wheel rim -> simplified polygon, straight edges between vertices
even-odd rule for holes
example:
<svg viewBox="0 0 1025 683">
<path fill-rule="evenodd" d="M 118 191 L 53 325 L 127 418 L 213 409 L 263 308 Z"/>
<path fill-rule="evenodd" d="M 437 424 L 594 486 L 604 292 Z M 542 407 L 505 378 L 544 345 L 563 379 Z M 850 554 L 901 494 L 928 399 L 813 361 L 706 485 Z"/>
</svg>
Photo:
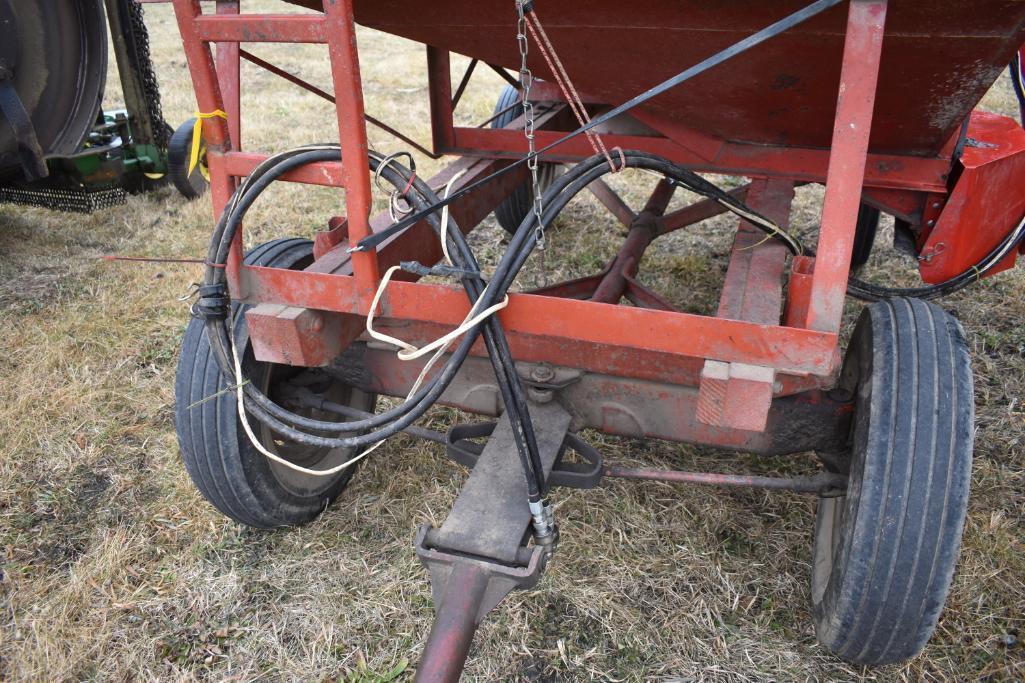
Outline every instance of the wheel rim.
<svg viewBox="0 0 1025 683">
<path fill-rule="evenodd" d="M 355 448 L 332 448 L 306 445 L 289 441 L 266 425 L 251 418 L 250 422 L 263 447 L 289 462 L 308 469 L 325 471 L 344 463 L 355 455 Z M 307 369 L 256 361 L 248 348 L 245 356 L 251 369 L 245 374 L 251 378 L 259 378 L 258 385 L 262 392 L 280 404 L 285 388 L 307 383 L 314 376 L 326 382 L 321 374 L 312 375 Z M 340 478 L 351 475 L 352 466 L 332 475 L 320 476 L 305 474 L 268 459 L 269 469 L 280 485 L 291 493 L 300 496 L 308 496 L 329 488 Z M 372 399 L 368 394 L 332 378 L 323 393 L 324 398 L 333 402 L 367 410 Z M 293 410 L 305 417 L 321 420 L 338 420 L 338 415 L 309 407 L 297 407 Z"/>
<path fill-rule="evenodd" d="M 846 516 L 847 500 L 846 496 L 819 498 L 815 532 L 811 588 L 813 605 L 821 602 L 829 582 L 842 536 L 842 529 Z"/>
</svg>

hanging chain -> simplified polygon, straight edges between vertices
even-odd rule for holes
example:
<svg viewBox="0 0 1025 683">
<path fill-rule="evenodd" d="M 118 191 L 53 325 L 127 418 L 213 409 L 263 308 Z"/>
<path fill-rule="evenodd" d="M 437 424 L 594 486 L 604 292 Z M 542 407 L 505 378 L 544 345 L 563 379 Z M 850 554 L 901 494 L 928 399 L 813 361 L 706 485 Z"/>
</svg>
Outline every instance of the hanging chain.
<svg viewBox="0 0 1025 683">
<path fill-rule="evenodd" d="M 530 92 L 534 77 L 528 65 L 529 51 L 527 13 L 531 11 L 533 0 L 515 0 L 518 15 L 517 30 L 517 39 L 521 60 L 519 73 L 521 88 L 521 97 L 524 119 L 524 132 L 528 145 L 527 166 L 531 176 L 533 199 L 533 211 L 536 221 L 534 236 L 536 247 L 539 252 L 541 272 L 543 283 L 547 285 L 547 273 L 545 263 L 545 252 L 546 242 L 542 219 L 543 212 L 542 195 L 539 179 L 539 164 L 536 152 L 535 135 L 535 115 L 534 106 L 530 99 Z"/>
<path fill-rule="evenodd" d="M 131 46 L 135 51 L 135 66 L 141 78 L 148 111 L 146 112 L 154 138 L 152 143 L 161 149 L 166 149 L 172 132 L 168 128 L 163 116 L 160 91 L 151 56 L 149 34 L 145 22 L 144 11 L 141 4 L 133 0 L 128 3 L 130 25 L 129 29 L 133 37 Z"/>
</svg>

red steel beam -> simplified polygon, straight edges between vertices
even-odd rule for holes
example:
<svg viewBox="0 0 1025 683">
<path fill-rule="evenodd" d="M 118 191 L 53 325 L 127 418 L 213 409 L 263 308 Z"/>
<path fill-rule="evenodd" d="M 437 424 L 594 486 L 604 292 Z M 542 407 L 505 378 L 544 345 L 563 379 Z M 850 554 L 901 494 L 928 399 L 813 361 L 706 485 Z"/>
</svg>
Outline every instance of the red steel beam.
<svg viewBox="0 0 1025 683">
<path fill-rule="evenodd" d="M 204 19 L 232 19 L 226 16 L 203 17 L 198 3 L 191 0 L 174 0 L 174 9 L 200 113 L 211 113 L 224 109 L 225 105 L 210 45 L 201 40 L 199 26 Z M 229 130 L 226 121 L 215 116 L 204 120 L 202 131 L 207 148 L 207 163 L 210 174 L 211 195 L 215 220 L 220 216 L 234 190 L 234 180 L 226 171 L 224 153 L 230 146 Z M 234 292 L 242 292 L 239 274 L 242 262 L 242 236 L 240 231 L 233 243 L 227 259 L 226 276 Z"/>
<path fill-rule="evenodd" d="M 510 294 L 510 305 L 498 315 L 511 336 L 547 338 L 560 345 L 551 362 L 569 367 L 579 367 L 586 361 L 580 356 L 604 347 L 606 361 L 619 350 L 632 350 L 766 366 L 790 374 L 829 376 L 834 370 L 837 334 L 686 314 L 524 294 Z M 357 283 L 349 276 L 246 266 L 242 272 L 249 303 L 271 303 L 345 313 L 363 314 L 357 297 Z M 465 293 L 453 287 L 393 281 L 384 300 L 382 317 L 405 322 L 437 323 L 454 327 L 461 323 L 470 309 Z"/>
<path fill-rule="evenodd" d="M 379 266 L 384 269 L 405 260 L 415 260 L 432 265 L 442 258 L 439 238 L 424 220 L 386 240 L 377 247 Z M 526 169 L 521 168 L 509 173 L 484 187 L 451 207 L 450 217 L 464 233 L 469 233 L 490 213 L 494 207 L 511 194 L 518 185 L 528 180 Z M 501 160 L 462 159 L 455 162 L 427 182 L 432 187 L 443 187 L 458 173 L 465 172 L 452 187 L 453 192 L 495 172 L 509 163 Z M 321 256 L 308 269 L 313 272 L 347 275 L 352 274 L 352 260 L 345 247 L 338 247 Z M 392 221 L 387 211 L 371 219 L 371 230 L 376 232 L 390 227 Z M 396 273 L 397 279 L 411 279 L 404 273 Z"/>
<path fill-rule="evenodd" d="M 805 327 L 823 331 L 838 331 L 842 318 L 857 220 L 866 173 L 866 162 L 878 81 L 888 0 L 852 0 L 850 7 L 832 146 L 822 212 L 821 227 Z"/>
<path fill-rule="evenodd" d="M 604 477 L 654 481 L 669 483 L 682 483 L 726 487 L 740 487 L 790 491 L 801 493 L 820 493 L 829 488 L 846 489 L 847 478 L 842 475 L 824 473 L 814 476 L 787 478 L 719 473 L 694 472 L 645 468 L 628 468 L 616 466 L 608 466 L 604 472 Z"/>
<path fill-rule="evenodd" d="M 725 281 L 722 288 L 718 317 L 774 325 L 780 322 L 783 285 L 787 251 L 782 242 L 770 238 L 745 221 L 741 221 L 736 236 Z M 762 369 L 723 365 L 710 360 L 703 370 L 697 414 L 700 421 L 713 425 L 760 432 L 765 429 L 774 392 L 775 374 Z M 746 199 L 750 206 L 778 224 L 784 231 L 788 228 L 794 192 L 794 182 L 781 179 L 755 179 Z"/>
<path fill-rule="evenodd" d="M 638 150 L 660 155 L 694 171 L 749 176 L 780 176 L 799 182 L 825 182 L 830 158 L 829 150 L 724 143 L 719 154 L 713 160 L 708 160 L 688 149 L 685 144 L 666 137 L 603 133 L 603 139 L 607 146 Z M 873 154 L 868 157 L 865 184 L 874 187 L 946 193 L 951 161 L 946 159 Z M 512 130 L 454 127 L 452 146 L 439 151 L 466 156 L 483 156 L 509 158 L 522 157 L 527 150 L 522 134 Z M 593 151 L 586 139 L 580 136 L 563 143 L 545 155 L 545 159 L 568 162 L 575 162 L 593 156 Z M 537 131 L 536 142 L 539 148 L 555 142 L 566 133 L 551 131 Z"/>
<path fill-rule="evenodd" d="M 238 43 L 221 43 L 216 46 L 216 68 L 227 115 L 230 143 L 231 149 L 241 149 L 241 112 L 240 97 L 241 91 L 240 68 L 240 48 Z M 240 8 L 239 0 L 217 0 L 216 7 L 216 13 L 220 16 L 239 16 Z"/>
<path fill-rule="evenodd" d="M 757 432 L 703 424 L 696 417 L 697 394 L 695 373 L 676 372 L 664 356 L 647 353 L 629 356 L 622 367 L 603 367 L 574 374 L 571 368 L 554 367 L 557 376 L 565 378 L 566 384 L 558 393 L 560 402 L 576 417 L 580 427 L 632 438 L 648 438 L 709 445 L 763 455 L 803 452 L 845 440 L 852 404 L 834 401 L 821 391 L 828 382 L 780 375 L 781 391 L 772 404 L 767 429 Z M 404 398 L 416 381 L 426 361 L 399 361 L 394 351 L 359 342 L 329 371 L 365 392 Z M 482 415 L 497 416 L 503 411 L 500 394 L 490 362 L 481 343 L 480 356 L 474 354 L 463 363 L 459 373 L 439 399 L 439 404 Z M 525 376 L 532 370 L 526 363 L 543 363 L 551 368 L 551 354 L 540 351 L 533 360 L 514 346 L 519 371 Z M 404 327 L 392 331 L 406 336 L 411 329 Z M 631 376 L 639 369 L 648 377 Z M 636 360 L 639 364 L 626 367 L 626 363 Z"/>
<path fill-rule="evenodd" d="M 288 172 L 278 178 L 283 181 L 333 187 L 341 187 L 343 182 L 342 162 L 317 162 Z M 223 155 L 225 169 L 232 177 L 244 177 L 249 175 L 257 166 L 268 158 L 266 154 L 242 152 L 230 152 Z"/>
<path fill-rule="evenodd" d="M 721 215 L 729 211 L 724 205 L 713 199 L 704 199 L 658 218 L 658 227 L 660 234 L 664 234 L 687 227 L 716 216 Z M 742 202 L 745 201 L 751 184 L 748 184 L 732 190 L 727 193 Z"/>
<path fill-rule="evenodd" d="M 326 43 L 328 35 L 328 23 L 323 15 L 285 14 L 242 15 L 224 15 L 202 16 L 196 19 L 193 33 L 200 41 L 215 42 Z"/>
<path fill-rule="evenodd" d="M 721 296 L 718 317 L 746 320 L 768 324 L 779 323 L 782 300 L 782 287 L 787 254 L 786 246 L 779 240 L 767 238 L 767 234 L 742 220 L 737 233 Z M 794 196 L 793 183 L 779 179 L 765 180 L 760 179 L 753 182 L 746 202 L 785 229 L 789 227 L 791 206 Z"/>
<path fill-rule="evenodd" d="M 451 79 L 450 52 L 431 46 L 427 46 L 428 91 L 429 95 L 433 147 L 436 154 L 441 154 L 453 145 L 453 119 L 454 111 Z"/>
<path fill-rule="evenodd" d="M 366 123 L 352 0 L 324 0 L 324 23 L 329 37 L 328 50 L 331 63 L 342 157 L 345 161 L 342 170 L 345 193 L 345 213 L 348 219 L 348 235 L 351 247 L 371 234 L 370 220 L 372 200 Z M 360 314 L 368 313 L 380 279 L 376 252 L 360 252 L 352 255 Z"/>
</svg>

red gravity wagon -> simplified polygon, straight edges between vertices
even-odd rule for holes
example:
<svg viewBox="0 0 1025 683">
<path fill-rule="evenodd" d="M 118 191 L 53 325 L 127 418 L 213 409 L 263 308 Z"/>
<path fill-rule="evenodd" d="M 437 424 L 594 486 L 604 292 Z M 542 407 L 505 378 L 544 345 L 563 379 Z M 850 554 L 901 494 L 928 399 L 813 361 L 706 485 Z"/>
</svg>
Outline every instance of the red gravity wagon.
<svg viewBox="0 0 1025 683">
<path fill-rule="evenodd" d="M 1013 119 L 973 110 L 1025 41 L 1025 3 L 1020 0 L 778 0 L 588 2 L 295 0 L 278 14 L 242 14 L 238 1 L 173 0 L 202 120 L 216 221 L 203 281 L 184 340 L 176 382 L 178 436 L 187 471 L 212 505 L 241 523 L 264 529 L 301 524 L 319 514 L 349 483 L 356 463 L 387 437 L 402 432 L 443 443 L 450 458 L 472 469 L 443 525 L 419 529 L 415 550 L 430 572 L 437 615 L 418 667 L 418 680 L 455 680 L 461 674 L 477 624 L 513 589 L 535 586 L 559 547 L 552 501 L 560 487 L 593 488 L 609 477 L 793 490 L 818 496 L 810 592 L 817 639 L 854 664 L 875 665 L 905 660 L 919 653 L 936 626 L 954 571 L 967 506 L 973 442 L 973 384 L 968 351 L 959 323 L 931 301 L 1015 265 L 1025 231 L 1025 130 Z M 424 43 L 433 141 L 430 149 L 389 128 L 411 151 L 387 156 L 368 150 L 367 124 L 384 125 L 364 112 L 356 24 Z M 269 155 L 244 150 L 239 129 L 240 59 L 251 61 L 335 102 L 340 141 Z M 716 316 L 683 313 L 637 279 L 645 249 L 658 238 L 729 211 L 738 223 Z M 529 255 L 545 248 L 545 231 L 572 198 L 591 191 L 627 229 L 617 256 L 599 274 L 528 291 L 513 286 Z M 661 439 L 766 455 L 816 452 L 822 464 L 816 476 L 786 478 L 624 468 L 608 461 L 580 435 L 586 429 L 641 439 Z M 313 240 L 283 238 L 244 250 L 242 222 L 265 187 L 278 180 L 343 188 L 339 212 Z M 859 280 L 881 213 L 894 216 L 896 243 L 917 257 L 922 286 L 901 290 Z M 332 69 L 333 96 L 245 50 L 252 42 L 323 43 Z M 493 68 L 509 82 L 491 119 L 473 127 L 456 125 L 454 114 L 476 67 Z M 811 182 L 825 186 L 817 242 L 804 245 L 788 228 L 795 188 Z M 511 235 L 501 261 L 484 273 L 464 236 L 493 212 Z M 436 402 L 497 419 L 437 433 L 415 423 Z M 649 171 L 654 186 L 644 207 L 631 208 L 606 181 L 626 168 Z M 839 338 L 846 296 L 868 300 L 844 353 Z M 415 156 L 455 156 L 449 168 L 430 180 L 415 174 Z M 747 183 L 723 190 L 698 173 L 744 177 Z M 702 197 L 693 205 L 668 210 L 678 187 Z M 450 71 L 452 52 L 472 58 L 462 78 Z M 394 407 L 374 412 L 377 396 L 399 397 Z M 375 192 L 390 208 L 372 217 Z"/>
</svg>

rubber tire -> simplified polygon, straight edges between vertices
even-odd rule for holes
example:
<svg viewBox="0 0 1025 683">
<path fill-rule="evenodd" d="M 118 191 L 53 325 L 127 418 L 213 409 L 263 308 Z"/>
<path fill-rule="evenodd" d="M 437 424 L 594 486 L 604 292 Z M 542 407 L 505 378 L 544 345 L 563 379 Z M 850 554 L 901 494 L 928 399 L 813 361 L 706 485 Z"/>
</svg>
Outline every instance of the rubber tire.
<svg viewBox="0 0 1025 683">
<path fill-rule="evenodd" d="M 188 474 L 203 496 L 221 512 L 239 523 L 262 529 L 295 526 L 310 521 L 326 508 L 350 482 L 355 466 L 330 477 L 294 476 L 302 480 L 288 485 L 269 460 L 252 446 L 239 421 L 235 393 L 231 392 L 195 405 L 199 401 L 223 391 L 227 386 L 208 341 L 204 321 L 193 318 L 186 329 L 179 360 L 175 385 L 175 422 L 180 451 Z M 307 265 L 312 260 L 312 242 L 301 239 L 278 239 L 254 248 L 245 257 L 246 264 L 293 269 Z M 372 411 L 376 397 L 350 389 L 348 404 L 361 410 Z M 259 381 L 261 369 L 275 366 L 253 360 L 250 353 L 245 353 L 244 371 L 253 382 Z M 249 345 L 244 316 L 239 311 L 235 337 L 241 351 Z M 259 435 L 262 428 L 252 417 L 250 423 Z"/>
<path fill-rule="evenodd" d="M 854 393 L 855 409 L 851 438 L 850 476 L 846 497 L 820 500 L 817 513 L 811 587 L 814 622 L 818 640 L 838 656 L 855 664 L 873 666 L 904 661 L 920 653 L 935 629 L 955 570 L 968 502 L 974 431 L 973 383 L 968 350 L 958 321 L 935 305 L 915 299 L 897 298 L 868 306 L 859 319 L 842 369 L 840 390 Z"/>
<path fill-rule="evenodd" d="M 495 208 L 494 214 L 500 226 L 512 235 L 533 209 L 534 199 L 531 182 L 528 181 L 519 186 Z M 542 194 L 550 187 L 559 176 L 560 164 L 542 163 L 538 167 L 538 180 Z M 506 85 L 498 99 L 493 114 L 500 112 L 520 100 L 519 91 L 510 85 Z M 517 109 L 512 109 L 494 120 L 491 124 L 492 129 L 504 128 L 523 113 Z"/>
<path fill-rule="evenodd" d="M 182 124 L 173 132 L 168 143 L 167 160 L 168 175 L 177 189 L 185 198 L 192 200 L 202 196 L 207 190 L 209 183 L 202 173 L 200 164 L 206 162 L 202 158 L 190 175 L 188 169 L 190 160 L 194 128 L 196 119 L 192 118 Z"/>
<path fill-rule="evenodd" d="M 857 273 L 867 263 L 872 251 L 880 222 L 881 216 L 880 210 L 863 203 L 859 210 L 851 260 L 851 273 Z"/>
</svg>

